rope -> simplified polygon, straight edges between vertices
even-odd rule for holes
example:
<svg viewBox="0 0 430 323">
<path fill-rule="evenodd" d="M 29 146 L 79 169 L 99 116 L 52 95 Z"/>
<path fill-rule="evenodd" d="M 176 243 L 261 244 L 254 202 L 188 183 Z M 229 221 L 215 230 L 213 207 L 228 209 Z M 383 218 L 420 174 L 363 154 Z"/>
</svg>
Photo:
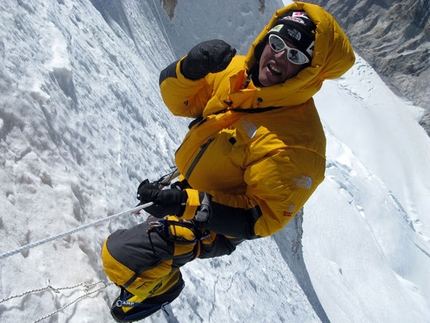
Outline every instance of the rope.
<svg viewBox="0 0 430 323">
<path fill-rule="evenodd" d="M 35 247 L 64 237 L 86 229 L 92 226 L 105 222 L 109 221 L 117 217 L 130 213 L 136 213 L 141 210 L 154 204 L 153 202 L 149 202 L 144 204 L 137 206 L 133 208 L 95 221 L 81 226 L 71 230 L 52 237 L 45 238 L 36 242 L 25 245 L 17 249 L 4 253 L 0 255 L 0 259 L 4 259 L 13 255 Z M 180 175 L 179 171 L 175 167 L 171 172 L 166 175 L 162 176 L 157 182 L 164 186 L 169 184 L 172 180 Z"/>
<path fill-rule="evenodd" d="M 68 287 L 55 288 L 50 285 L 49 278 L 47 281 L 47 286 L 42 288 L 30 290 L 22 293 L 5 298 L 0 300 L 0 304 L 16 298 L 20 298 L 30 294 L 38 293 L 43 291 L 50 290 L 57 294 L 62 290 L 67 290 L 74 289 L 80 286 L 84 286 L 87 292 L 84 294 L 78 297 L 69 303 L 46 315 L 37 319 L 32 323 L 37 323 L 57 314 L 75 303 L 112 285 L 115 283 L 100 281 L 90 284 L 81 283 Z M 94 221 L 58 235 L 46 238 L 23 246 L 17 249 L 4 253 L 0 255 L 1 260 L 13 255 L 35 247 L 75 233 L 104 222 L 106 222 L 123 215 L 131 213 L 137 213 L 141 210 L 150 206 L 153 205 L 153 202 L 149 202 L 125 211 L 114 214 L 105 218 Z M 179 171 L 175 168 L 172 172 L 159 179 L 158 183 L 164 186 L 168 184 L 173 179 L 179 176 Z M 102 282 L 103 286 L 89 292 L 89 290 Z"/>
<path fill-rule="evenodd" d="M 82 295 L 78 297 L 69 303 L 50 313 L 44 316 L 39 318 L 32 323 L 37 323 L 42 321 L 52 316 L 57 314 L 62 311 L 68 307 L 81 300 L 104 289 L 111 285 L 113 285 L 112 281 L 107 283 L 102 281 L 101 281 L 99 282 L 91 285 L 93 286 L 97 285 L 99 283 L 103 283 L 104 285 L 92 291 L 89 291 Z"/>
<path fill-rule="evenodd" d="M 25 296 L 28 295 L 41 292 L 47 290 L 51 290 L 55 293 L 60 293 L 60 291 L 65 290 L 69 290 L 74 289 L 81 286 L 85 287 L 87 290 L 92 288 L 92 287 L 101 283 L 104 283 L 106 286 L 106 283 L 102 281 L 99 281 L 91 284 L 81 283 L 72 286 L 55 288 L 50 284 L 50 280 L 48 278 L 47 280 L 47 286 L 45 287 L 40 288 L 27 291 L 20 294 L 14 295 L 0 300 L 0 304 L 4 302 L 6 302 L 16 298 L 20 298 Z"/>
<path fill-rule="evenodd" d="M 47 281 L 47 286 L 37 289 L 30 290 L 17 295 L 14 295 L 0 300 L 0 304 L 11 300 L 16 298 L 20 298 L 28 295 L 45 291 L 50 290 L 57 294 L 58 294 L 62 291 L 75 289 L 79 287 L 84 287 L 85 293 L 72 301 L 66 304 L 54 311 L 46 315 L 35 320 L 34 323 L 40 322 L 62 311 L 66 308 L 83 299 L 104 289 L 114 284 L 111 282 L 98 281 L 90 284 L 82 283 L 77 284 L 72 286 L 55 288 L 56 287 L 51 286 L 49 279 Z M 91 290 L 91 289 L 100 284 L 104 284 L 97 289 Z"/>
<path fill-rule="evenodd" d="M 92 226 L 94 226 L 103 222 L 109 221 L 117 217 L 130 213 L 135 213 L 143 209 L 152 205 L 154 203 L 150 202 L 145 204 L 137 206 L 133 208 L 107 217 L 81 226 L 55 236 L 49 237 L 23 246 L 17 249 L 4 253 L 0 255 L 0 259 L 4 259 L 13 255 L 35 247 L 61 238 L 75 233 L 86 229 Z"/>
<path fill-rule="evenodd" d="M 150 206 L 153 205 L 153 202 L 149 202 L 144 204 L 140 205 L 128 210 L 118 213 L 112 215 L 81 226 L 71 230 L 52 237 L 45 238 L 36 242 L 25 245 L 17 249 L 4 253 L 0 255 L 0 259 L 4 259 L 13 255 L 35 247 L 61 238 L 70 235 L 101 223 L 109 221 L 117 217 L 130 213 L 136 213 L 141 210 Z M 179 171 L 175 167 L 171 172 L 166 175 L 162 176 L 157 182 L 164 186 L 169 184 L 172 180 L 180 175 Z"/>
</svg>

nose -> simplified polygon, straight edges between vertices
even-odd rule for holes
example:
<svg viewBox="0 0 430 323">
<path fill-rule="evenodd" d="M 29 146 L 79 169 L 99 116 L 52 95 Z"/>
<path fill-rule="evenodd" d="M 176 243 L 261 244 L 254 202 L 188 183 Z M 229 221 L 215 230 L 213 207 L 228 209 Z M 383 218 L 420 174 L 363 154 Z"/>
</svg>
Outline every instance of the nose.
<svg viewBox="0 0 430 323">
<path fill-rule="evenodd" d="M 275 55 L 274 55 L 277 61 L 288 61 L 287 55 L 287 51 L 289 50 L 285 49 L 279 52 L 275 52 Z"/>
</svg>

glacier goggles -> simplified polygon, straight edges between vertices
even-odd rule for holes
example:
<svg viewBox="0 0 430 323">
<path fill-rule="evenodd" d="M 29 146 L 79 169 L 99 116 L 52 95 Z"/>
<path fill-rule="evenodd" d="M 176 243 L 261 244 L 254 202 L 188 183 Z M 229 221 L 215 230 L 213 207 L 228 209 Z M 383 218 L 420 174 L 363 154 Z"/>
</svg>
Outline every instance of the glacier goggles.
<svg viewBox="0 0 430 323">
<path fill-rule="evenodd" d="M 296 65 L 301 65 L 306 64 L 310 62 L 307 56 L 301 51 L 295 48 L 288 47 L 283 39 L 277 35 L 273 34 L 272 33 L 269 37 L 268 42 L 271 48 L 274 52 L 280 52 L 284 50 L 286 50 L 286 56 L 290 62 Z"/>
</svg>

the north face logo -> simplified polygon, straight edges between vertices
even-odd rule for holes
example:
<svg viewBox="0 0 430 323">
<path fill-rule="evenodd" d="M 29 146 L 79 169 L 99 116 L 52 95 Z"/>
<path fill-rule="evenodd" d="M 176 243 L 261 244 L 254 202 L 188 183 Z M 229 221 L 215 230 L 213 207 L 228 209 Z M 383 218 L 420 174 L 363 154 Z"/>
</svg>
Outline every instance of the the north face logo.
<svg viewBox="0 0 430 323">
<path fill-rule="evenodd" d="M 289 35 L 290 36 L 298 41 L 300 41 L 301 37 L 302 37 L 301 32 L 296 29 L 288 29 L 287 31 Z"/>
<path fill-rule="evenodd" d="M 312 187 L 312 178 L 308 176 L 304 175 L 300 175 L 302 176 L 299 178 L 296 177 L 292 179 L 295 181 L 297 186 L 302 188 L 309 189 Z"/>
</svg>

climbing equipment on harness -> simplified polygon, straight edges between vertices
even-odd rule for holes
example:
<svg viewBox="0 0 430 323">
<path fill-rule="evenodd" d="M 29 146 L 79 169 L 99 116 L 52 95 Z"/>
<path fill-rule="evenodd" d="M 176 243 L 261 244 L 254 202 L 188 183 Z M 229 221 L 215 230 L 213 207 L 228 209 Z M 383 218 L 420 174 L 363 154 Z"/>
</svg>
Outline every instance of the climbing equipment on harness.
<svg viewBox="0 0 430 323">
<path fill-rule="evenodd" d="M 159 234 L 162 239 L 166 241 L 175 243 L 184 244 L 194 243 L 198 241 L 202 240 L 206 238 L 210 235 L 209 231 L 203 229 L 198 226 L 194 221 L 180 220 L 175 219 L 175 221 L 168 219 L 171 217 L 167 217 L 157 221 L 153 221 L 149 223 L 150 228 L 148 229 L 148 233 L 155 232 Z"/>
</svg>

